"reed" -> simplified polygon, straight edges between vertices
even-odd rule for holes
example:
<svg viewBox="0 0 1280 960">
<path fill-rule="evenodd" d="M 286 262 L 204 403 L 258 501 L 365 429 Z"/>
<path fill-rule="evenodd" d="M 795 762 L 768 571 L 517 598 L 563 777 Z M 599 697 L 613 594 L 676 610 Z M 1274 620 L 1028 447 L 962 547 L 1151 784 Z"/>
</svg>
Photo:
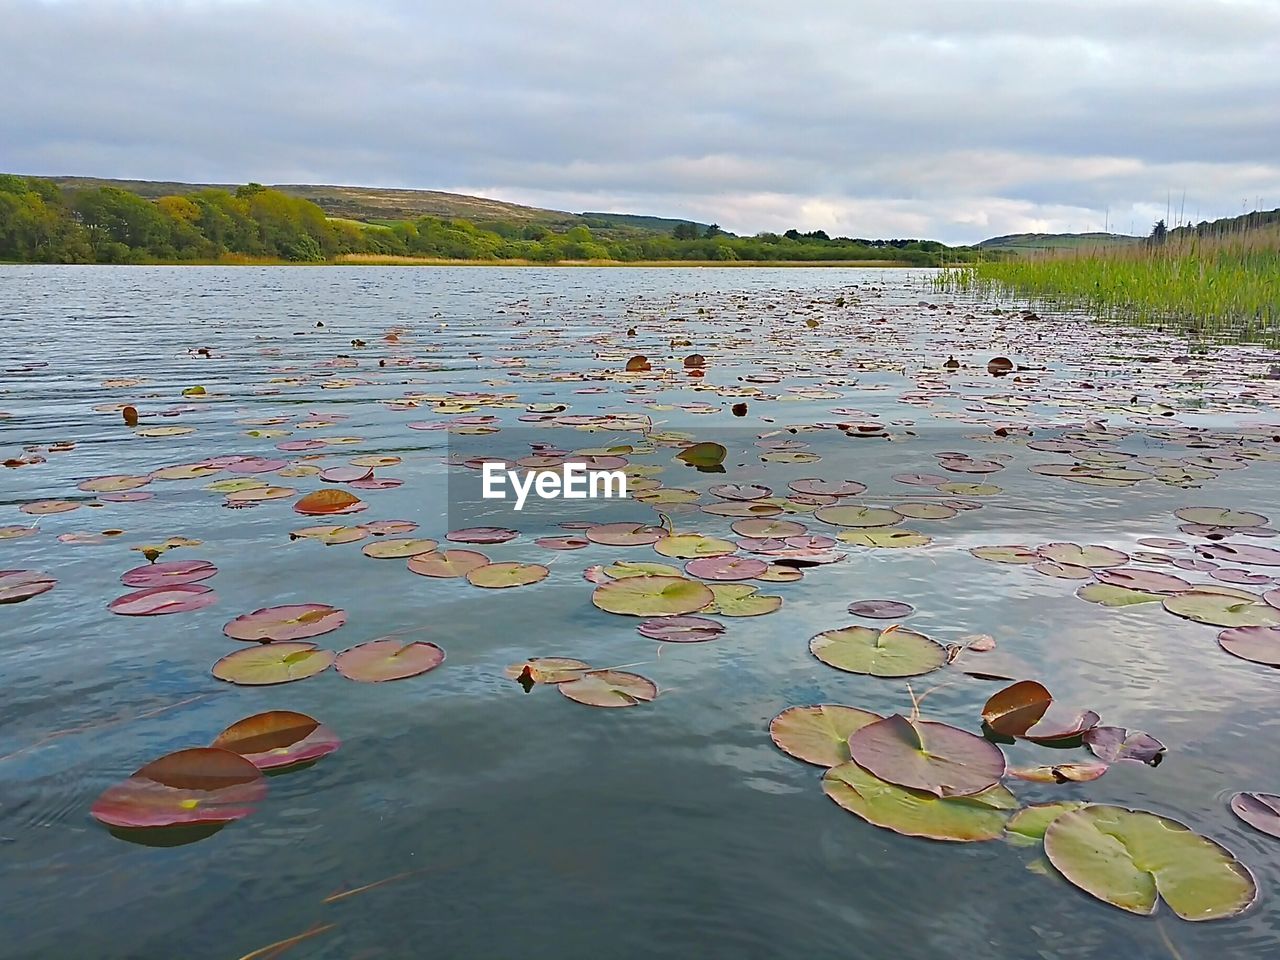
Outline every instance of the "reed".
<svg viewBox="0 0 1280 960">
<path fill-rule="evenodd" d="M 1171 231 L 1166 242 L 1056 252 L 947 269 L 935 281 L 939 290 L 979 294 L 1024 296 L 1036 304 L 1084 311 L 1105 319 L 1162 327 L 1213 341 L 1249 342 L 1280 346 L 1280 223 L 1244 231 L 1203 237 L 1190 230 Z"/>
</svg>

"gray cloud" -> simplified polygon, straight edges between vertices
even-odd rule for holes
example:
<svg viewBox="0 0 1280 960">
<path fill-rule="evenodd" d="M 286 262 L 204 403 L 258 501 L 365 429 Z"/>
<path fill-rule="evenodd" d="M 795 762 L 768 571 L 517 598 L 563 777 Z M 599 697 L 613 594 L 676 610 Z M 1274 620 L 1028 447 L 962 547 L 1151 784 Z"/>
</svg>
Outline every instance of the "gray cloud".
<svg viewBox="0 0 1280 960">
<path fill-rule="evenodd" d="M 740 233 L 797 226 L 858 235 L 924 235 L 959 243 L 1013 231 L 1115 228 L 1145 230 L 1171 198 L 1191 217 L 1226 216 L 1258 201 L 1280 206 L 1280 2 L 1273 0 L 991 0 L 781 4 L 756 0 L 590 4 L 580 0 L 340 3 L 324 0 L 0 0 L 0 170 L 213 181 L 326 182 L 449 189 L 568 209 L 612 209 L 715 220 Z"/>
</svg>

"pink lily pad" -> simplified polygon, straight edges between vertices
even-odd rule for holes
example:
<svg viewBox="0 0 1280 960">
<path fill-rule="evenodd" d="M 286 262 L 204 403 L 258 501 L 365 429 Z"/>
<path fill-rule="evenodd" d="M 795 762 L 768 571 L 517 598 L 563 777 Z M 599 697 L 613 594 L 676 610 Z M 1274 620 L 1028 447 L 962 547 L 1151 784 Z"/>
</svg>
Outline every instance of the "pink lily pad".
<svg viewBox="0 0 1280 960">
<path fill-rule="evenodd" d="M 15 603 L 22 602 L 51 590 L 57 583 L 56 579 L 43 572 L 31 570 L 0 570 L 0 604 Z"/>
<path fill-rule="evenodd" d="M 344 484 L 367 479 L 373 477 L 374 472 L 372 468 L 357 466 L 337 466 L 323 470 L 320 474 L 320 478 L 323 482 Z"/>
<path fill-rule="evenodd" d="M 1274 794 L 1242 792 L 1232 797 L 1229 807 L 1236 816 L 1255 829 L 1276 838 L 1280 838 L 1280 796 Z"/>
<path fill-rule="evenodd" d="M 693 643 L 714 640 L 725 632 L 724 626 L 717 621 L 702 617 L 701 616 L 672 616 L 651 618 L 642 622 L 637 628 L 638 632 L 647 638 L 663 642 Z"/>
<path fill-rule="evenodd" d="M 451 531 L 446 534 L 446 539 L 453 542 L 477 544 L 494 544 L 507 542 L 514 539 L 518 536 L 518 532 L 511 529 L 495 527 L 472 527 Z"/>
<path fill-rule="evenodd" d="M 913 721 L 896 714 L 860 728 L 850 735 L 848 742 L 850 756 L 856 764 L 886 782 L 911 789 L 922 790 L 940 797 L 972 796 L 996 785 L 1006 770 L 1005 758 L 999 748 L 983 738 L 946 724 L 933 721 Z"/>
<path fill-rule="evenodd" d="M 830 481 L 814 478 L 806 478 L 789 482 L 789 488 L 797 494 L 834 497 L 843 497 L 856 496 L 865 492 L 867 488 L 865 484 L 850 480 Z"/>
<path fill-rule="evenodd" d="M 384 682 L 412 677 L 428 672 L 445 661 L 445 651 L 435 644 L 423 641 L 403 642 L 397 638 L 387 637 L 368 641 L 338 653 L 334 667 L 344 677 L 363 682 Z"/>
<path fill-rule="evenodd" d="M 144 565 L 131 569 L 121 576 L 121 582 L 127 586 L 141 588 L 193 583 L 210 578 L 217 573 L 217 567 L 205 560 L 177 560 Z"/>
<path fill-rule="evenodd" d="M 1105 762 L 1134 761 L 1154 767 L 1159 764 L 1166 750 L 1165 745 L 1155 738 L 1141 731 L 1131 731 L 1117 726 L 1097 726 L 1084 732 L 1083 740 L 1093 754 Z"/>
<path fill-rule="evenodd" d="M 337 750 L 342 742 L 331 729 L 306 714 L 281 710 L 261 713 L 243 719 L 231 725 L 216 737 L 210 747 L 226 750 L 244 757 L 260 770 L 281 769 L 314 761 Z"/>
<path fill-rule="evenodd" d="M 91 806 L 91 815 L 101 823 L 122 828 L 151 828 L 235 821 L 250 814 L 267 793 L 267 783 L 262 773 L 252 762 L 230 751 L 212 748 L 193 748 L 169 754 L 140 768 L 126 780 L 107 788 Z"/>
<path fill-rule="evenodd" d="M 769 565 L 765 561 L 754 558 L 728 555 L 697 558 L 689 561 L 685 567 L 685 572 L 691 576 L 706 580 L 723 581 L 734 581 L 751 579 L 765 572 Z"/>
<path fill-rule="evenodd" d="M 1219 645 L 1229 654 L 1248 661 L 1272 667 L 1280 667 L 1280 626 L 1245 626 L 1225 629 L 1218 634 Z"/>
<path fill-rule="evenodd" d="M 217 595 L 210 587 L 194 584 L 178 584 L 146 588 L 117 598 L 108 604 L 107 609 L 112 613 L 129 616 L 147 616 L 164 615 L 196 611 L 211 605 L 217 600 Z"/>
</svg>

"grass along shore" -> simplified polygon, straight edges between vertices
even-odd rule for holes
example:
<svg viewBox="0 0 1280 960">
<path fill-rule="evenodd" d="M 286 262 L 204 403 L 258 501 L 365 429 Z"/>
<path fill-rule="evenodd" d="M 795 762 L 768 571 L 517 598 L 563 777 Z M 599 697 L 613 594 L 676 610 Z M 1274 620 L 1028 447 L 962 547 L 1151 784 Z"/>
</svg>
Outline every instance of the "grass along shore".
<svg viewBox="0 0 1280 960">
<path fill-rule="evenodd" d="M 986 262 L 944 270 L 935 283 L 940 290 L 993 295 L 1018 295 L 1037 302 L 1086 311 L 1103 318 L 1176 329 L 1193 336 L 1280 346 L 1280 225 L 1242 232 L 1207 236 L 1176 234 L 1160 245 L 1147 243 L 1125 247 L 1104 247 Z"/>
<path fill-rule="evenodd" d="M 807 261 L 733 260 L 645 260 L 629 261 L 605 259 L 542 261 L 523 259 L 480 260 L 420 257 L 374 254 L 343 254 L 336 257 L 332 263 L 341 264 L 428 266 L 491 266 L 576 267 L 839 267 L 885 267 L 900 268 L 913 266 L 910 262 L 890 260 L 829 260 Z"/>
</svg>

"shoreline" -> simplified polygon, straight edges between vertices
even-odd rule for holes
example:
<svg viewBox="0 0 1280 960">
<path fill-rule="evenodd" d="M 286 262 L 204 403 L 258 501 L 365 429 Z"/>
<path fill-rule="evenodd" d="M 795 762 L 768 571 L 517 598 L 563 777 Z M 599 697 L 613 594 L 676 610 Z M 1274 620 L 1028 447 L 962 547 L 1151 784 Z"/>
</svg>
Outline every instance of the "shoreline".
<svg viewBox="0 0 1280 960">
<path fill-rule="evenodd" d="M 365 266 L 455 267 L 634 268 L 749 268 L 773 267 L 782 268 L 845 268 L 939 269 L 944 265 L 921 265 L 899 260 L 744 261 L 694 260 L 654 260 L 632 261 L 605 260 L 566 261 L 498 260 L 464 260 L 440 258 L 424 258 L 368 254 L 345 254 L 328 261 L 293 261 L 270 258 L 234 258 L 214 260 L 192 260 L 158 261 L 143 263 L 101 263 L 71 264 L 36 261 L 0 261 L 0 266 L 38 266 L 199 267 L 212 266 L 235 267 L 302 267 Z"/>
</svg>

